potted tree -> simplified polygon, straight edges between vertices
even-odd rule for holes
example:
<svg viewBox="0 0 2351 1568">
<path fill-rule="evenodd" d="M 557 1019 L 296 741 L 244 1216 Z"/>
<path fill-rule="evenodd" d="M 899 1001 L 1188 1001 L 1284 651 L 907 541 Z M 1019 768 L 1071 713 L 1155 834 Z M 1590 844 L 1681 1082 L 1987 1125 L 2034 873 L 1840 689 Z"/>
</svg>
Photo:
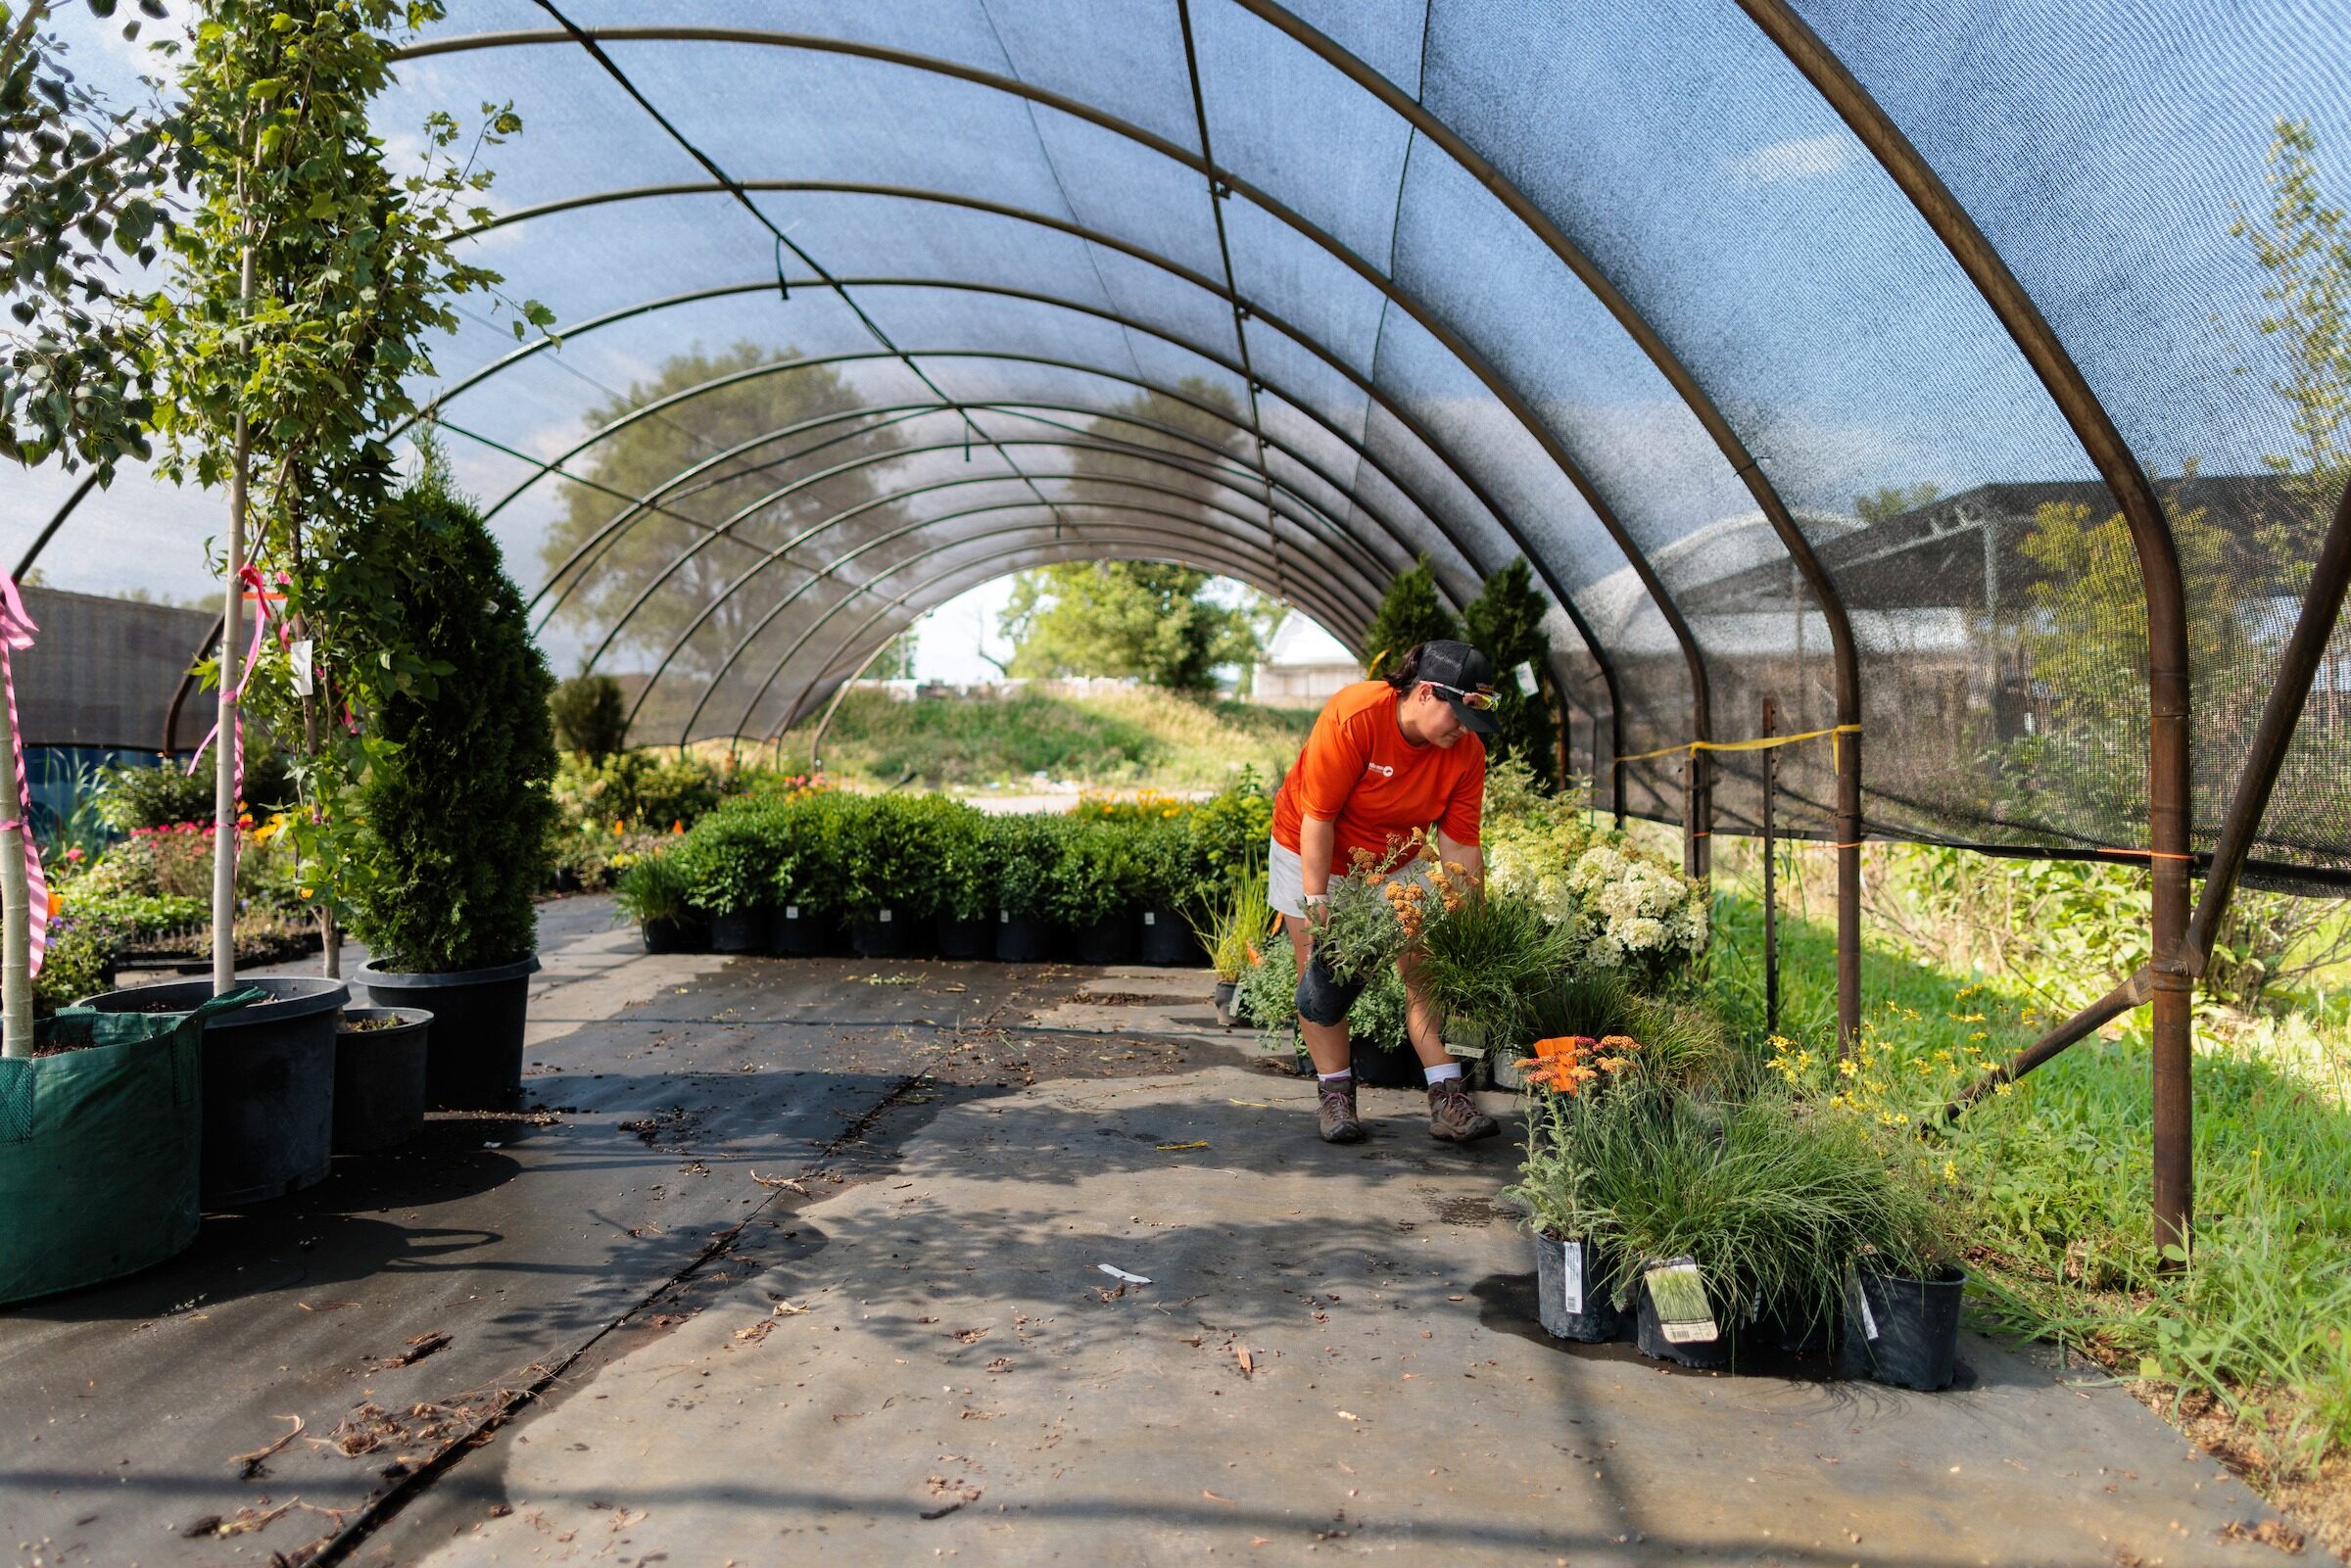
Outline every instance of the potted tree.
<svg viewBox="0 0 2351 1568">
<path fill-rule="evenodd" d="M 651 954 L 694 952 L 705 949 L 709 932 L 694 909 L 689 881 L 676 850 L 659 849 L 630 857 L 614 882 L 614 900 L 622 915 L 638 924 L 645 952 Z"/>
<path fill-rule="evenodd" d="M 548 700 L 553 679 L 529 635 L 522 596 L 504 571 L 499 546 L 473 506 L 456 494 L 429 451 L 427 464 L 380 519 L 379 547 L 400 552 L 407 584 L 397 608 L 404 640 L 437 667 L 464 675 L 391 695 L 371 717 L 380 741 L 360 794 L 368 874 L 357 885 L 354 927 L 374 954 L 359 977 L 365 1001 L 379 1007 L 420 1007 L 436 1015 L 428 1059 L 428 1095 L 445 1109 L 503 1109 L 518 1101 L 529 975 L 537 970 L 534 891 L 543 883 L 555 807 L 549 789 L 556 762 Z"/>
</svg>

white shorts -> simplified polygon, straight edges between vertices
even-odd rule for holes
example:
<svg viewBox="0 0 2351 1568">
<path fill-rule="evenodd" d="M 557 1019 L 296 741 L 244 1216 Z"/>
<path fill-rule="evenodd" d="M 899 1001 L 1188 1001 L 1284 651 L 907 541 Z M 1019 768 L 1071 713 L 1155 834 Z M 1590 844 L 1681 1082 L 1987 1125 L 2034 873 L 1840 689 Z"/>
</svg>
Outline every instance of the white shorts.
<svg viewBox="0 0 2351 1568">
<path fill-rule="evenodd" d="M 1304 918 L 1303 863 L 1299 854 L 1284 847 L 1276 840 L 1270 840 L 1268 867 L 1270 907 L 1282 916 Z"/>
</svg>

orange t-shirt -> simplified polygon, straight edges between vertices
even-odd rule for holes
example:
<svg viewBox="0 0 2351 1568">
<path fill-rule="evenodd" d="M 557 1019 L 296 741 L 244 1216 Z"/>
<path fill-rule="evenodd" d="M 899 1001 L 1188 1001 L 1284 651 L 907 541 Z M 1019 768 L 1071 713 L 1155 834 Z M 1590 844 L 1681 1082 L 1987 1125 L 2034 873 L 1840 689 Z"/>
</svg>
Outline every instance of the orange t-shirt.
<svg viewBox="0 0 2351 1568">
<path fill-rule="evenodd" d="M 1299 851 L 1301 823 L 1308 816 L 1336 823 L 1333 871 L 1343 870 L 1350 852 L 1359 847 L 1383 856 L 1390 835 L 1409 835 L 1434 824 L 1458 843 L 1474 846 L 1479 839 L 1486 754 L 1481 737 L 1466 732 L 1449 748 L 1408 742 L 1396 719 L 1397 692 L 1384 682 L 1370 681 L 1345 687 L 1327 702 L 1275 798 L 1271 832 L 1275 841 L 1294 852 Z"/>
</svg>

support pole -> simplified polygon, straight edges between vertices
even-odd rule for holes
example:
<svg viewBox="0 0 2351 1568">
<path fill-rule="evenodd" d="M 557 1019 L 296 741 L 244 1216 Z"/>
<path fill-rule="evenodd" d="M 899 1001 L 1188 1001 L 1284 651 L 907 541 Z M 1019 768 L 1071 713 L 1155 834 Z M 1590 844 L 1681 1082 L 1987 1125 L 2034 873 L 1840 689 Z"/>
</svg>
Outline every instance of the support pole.
<svg viewBox="0 0 2351 1568">
<path fill-rule="evenodd" d="M 1836 750 L 1837 785 L 1836 825 L 1838 1043 L 1840 1060 L 1850 1059 L 1857 1039 L 1861 1016 L 1860 935 L 1862 806 L 1861 801 L 1861 734 L 1857 731 L 1832 736 Z"/>
<path fill-rule="evenodd" d="M 224 995 L 236 988 L 234 932 L 235 883 L 238 844 L 237 806 L 239 649 L 251 462 L 251 431 L 241 405 L 235 417 L 215 748 L 216 772 L 216 835 L 213 895 L 213 971 L 216 995 Z M 249 241 L 241 261 L 240 303 L 249 302 L 255 289 L 255 254 Z"/>
<path fill-rule="evenodd" d="M 1761 819 L 1763 867 L 1762 877 L 1763 969 L 1767 1035 L 1779 1034 L 1780 1001 L 1776 901 L 1776 846 L 1775 818 L 1776 747 L 1761 750 L 1762 789 Z M 1767 739 L 1775 734 L 1775 701 L 1766 695 L 1762 702 L 1760 735 Z"/>
<path fill-rule="evenodd" d="M 0 699 L 0 804 L 16 822 L 0 832 L 0 1052 L 9 1057 L 29 1057 L 34 1051 L 34 1008 L 29 954 L 29 889 L 23 849 L 24 835 L 31 831 L 19 806 L 24 787 L 17 769 L 13 704 Z"/>
</svg>

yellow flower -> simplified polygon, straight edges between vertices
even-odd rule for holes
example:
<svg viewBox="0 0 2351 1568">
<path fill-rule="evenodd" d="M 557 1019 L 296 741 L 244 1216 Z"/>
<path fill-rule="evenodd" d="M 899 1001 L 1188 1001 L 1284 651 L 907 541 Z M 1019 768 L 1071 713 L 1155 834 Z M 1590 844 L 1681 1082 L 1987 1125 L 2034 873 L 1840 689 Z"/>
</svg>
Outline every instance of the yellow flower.
<svg viewBox="0 0 2351 1568">
<path fill-rule="evenodd" d="M 1854 1076 L 1858 1069 L 1855 1063 L 1849 1060 L 1843 1060 L 1838 1063 L 1838 1070 L 1841 1075 L 1849 1078 Z"/>
<path fill-rule="evenodd" d="M 1943 1173 L 1944 1181 L 1954 1184 L 1958 1181 L 1958 1176 L 1954 1163 L 1946 1160 L 1943 1164 Z"/>
<path fill-rule="evenodd" d="M 1994 1086 L 1994 1093 L 2001 1096 L 2008 1096 L 2012 1091 L 2014 1086 L 2012 1081 L 2003 1080 Z"/>
<path fill-rule="evenodd" d="M 314 892 L 312 887 L 304 886 L 298 888 L 298 895 L 306 900 L 314 897 Z"/>
</svg>

